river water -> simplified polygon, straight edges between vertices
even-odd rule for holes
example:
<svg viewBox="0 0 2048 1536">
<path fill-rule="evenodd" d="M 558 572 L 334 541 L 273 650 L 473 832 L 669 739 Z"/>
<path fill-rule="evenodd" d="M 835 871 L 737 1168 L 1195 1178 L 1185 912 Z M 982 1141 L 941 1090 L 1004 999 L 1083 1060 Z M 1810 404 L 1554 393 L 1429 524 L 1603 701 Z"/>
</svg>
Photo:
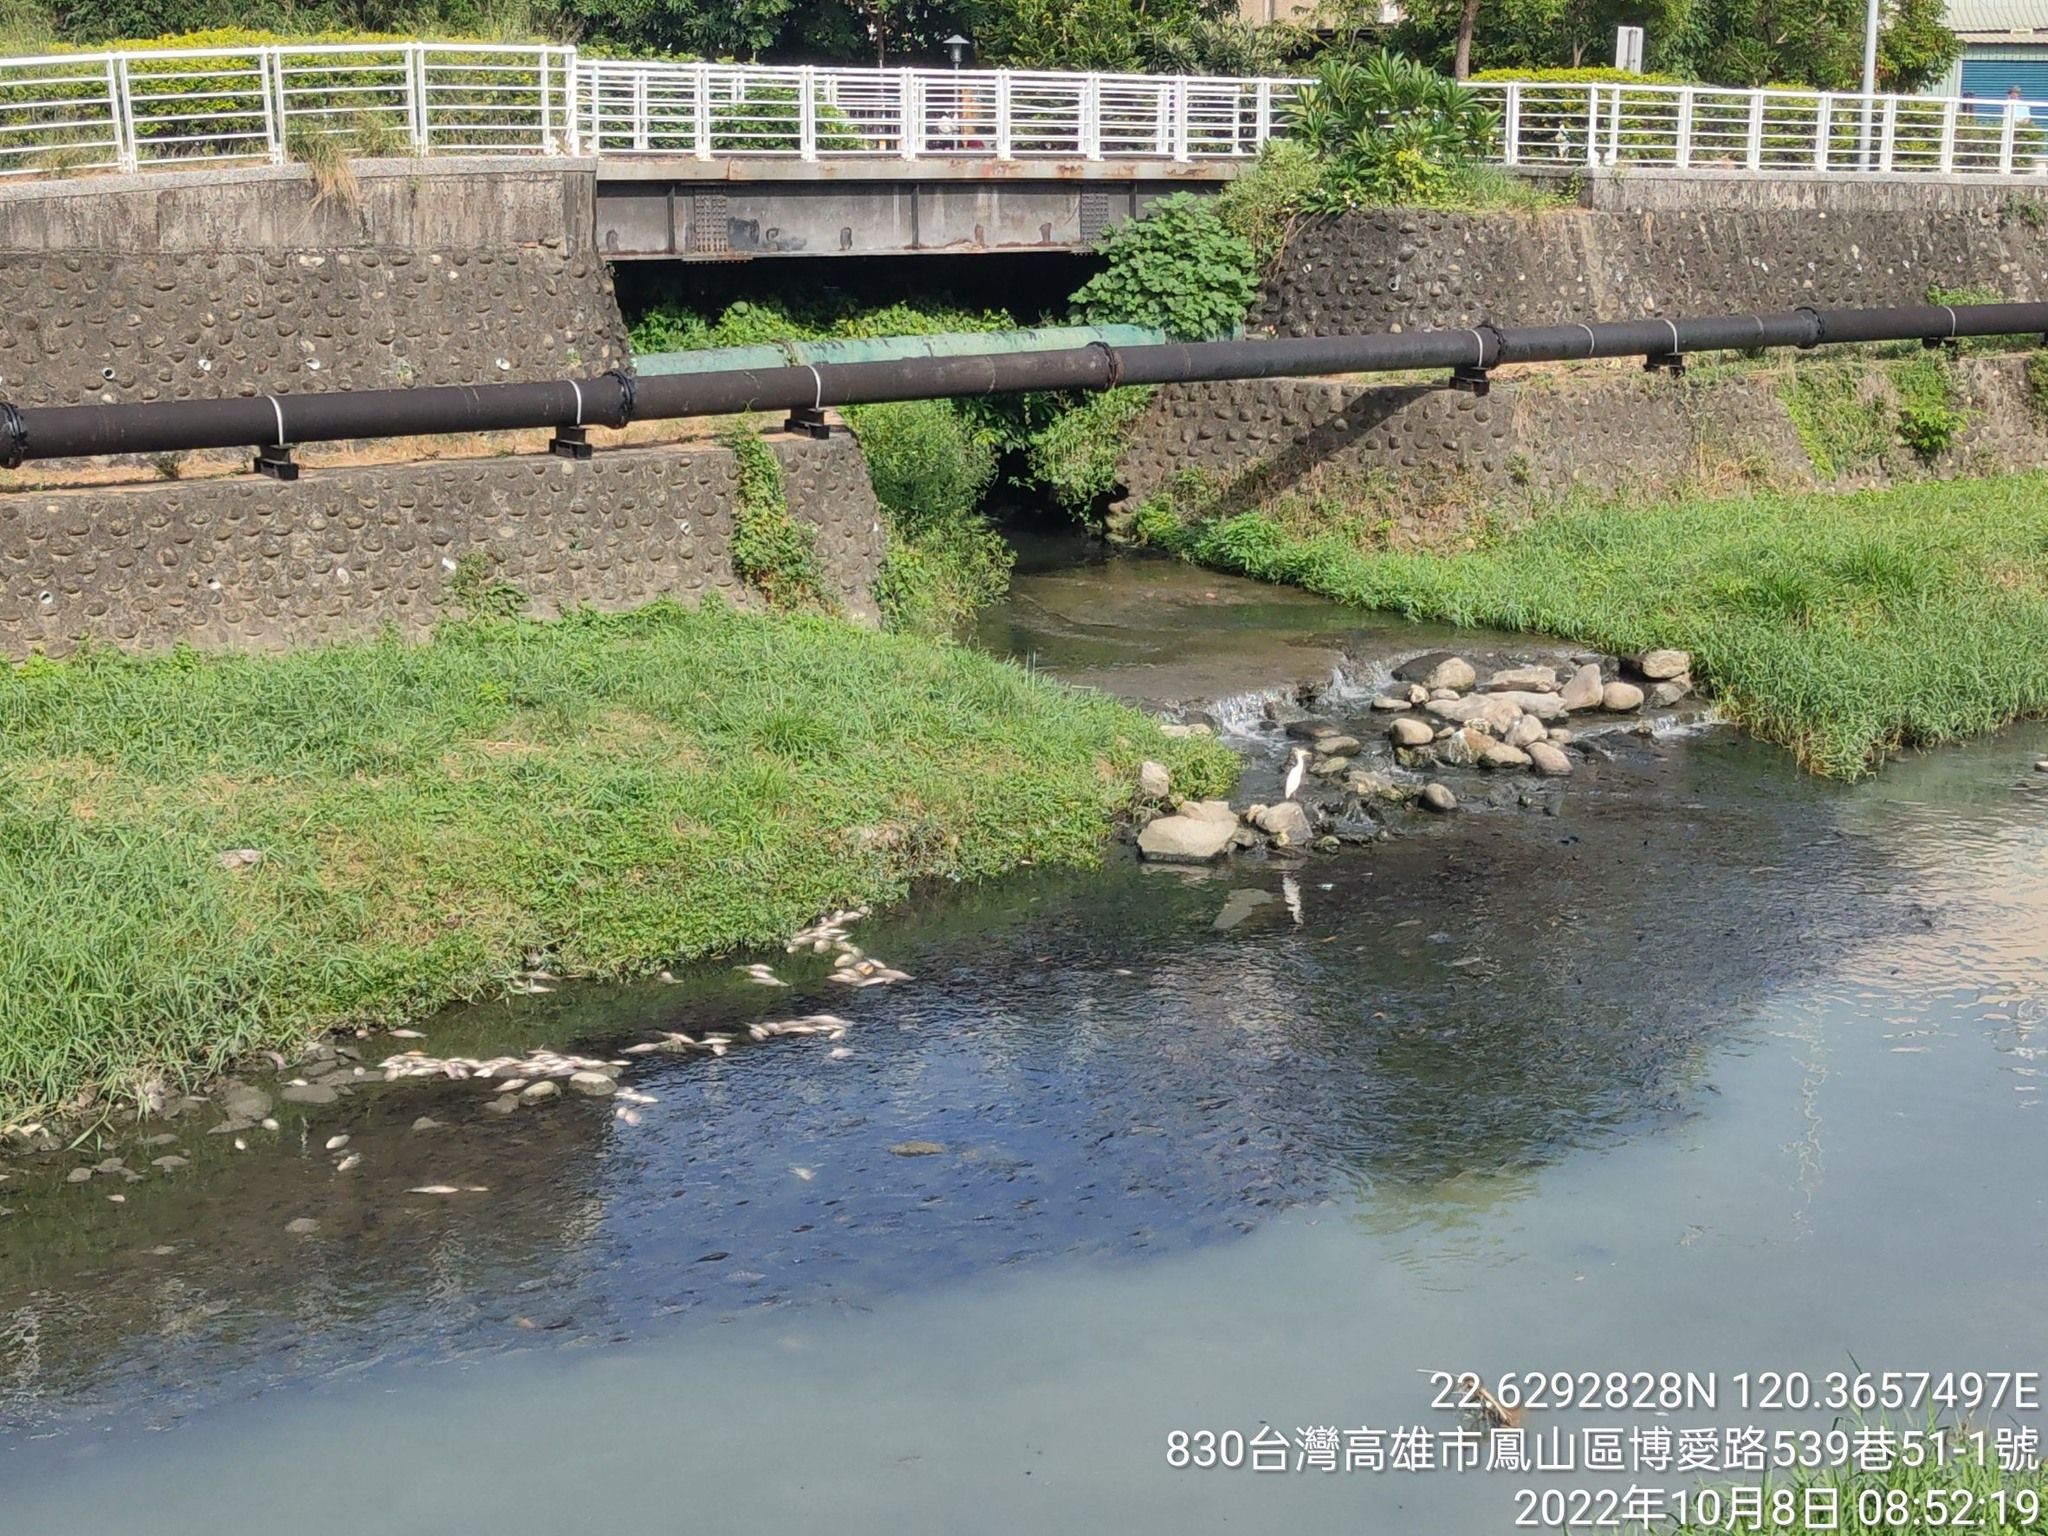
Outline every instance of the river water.
<svg viewBox="0 0 2048 1536">
<path fill-rule="evenodd" d="M 1519 1490 L 1556 1476 L 1170 1467 L 1173 1432 L 1448 1427 L 1426 1371 L 1681 1370 L 1719 1383 L 1713 1411 L 1557 1413 L 1563 1425 L 1813 1423 L 1737 1405 L 1734 1372 L 2048 1369 L 2043 1273 L 2048 1017 L 2048 801 L 2030 769 L 2048 734 L 2034 727 L 1900 763 L 1854 787 L 1817 783 L 1731 731 L 1623 740 L 1546 804 L 1419 821 L 1373 847 L 1187 873 L 1109 864 L 927 895 L 855 935 L 915 980 L 853 994 L 823 984 L 824 960 L 766 956 L 793 985 L 775 992 L 713 967 L 669 985 L 557 992 L 450 1015 L 427 1029 L 437 1054 L 555 1046 L 608 1054 L 635 1040 L 830 1009 L 853 1021 L 839 1057 L 820 1039 L 773 1040 L 721 1058 L 634 1057 L 637 1126 L 582 1098 L 498 1118 L 466 1084 L 401 1084 L 298 1110 L 248 1152 L 174 1122 L 185 1170 L 123 1186 L 59 1184 L 66 1163 L 8 1165 L 0 1224 L 0 1533 L 211 1532 L 248 1518 L 328 1533 L 611 1529 L 881 1532 L 1508 1530 Z M 1156 702 L 1220 699 L 1442 639 L 1176 566 L 1041 563 L 979 637 L 1050 671 Z M 1674 1474 L 1563 1478 L 1583 1486 L 1697 1483 Z M 364 1163 L 338 1176 L 324 1140 L 340 1133 Z"/>
</svg>

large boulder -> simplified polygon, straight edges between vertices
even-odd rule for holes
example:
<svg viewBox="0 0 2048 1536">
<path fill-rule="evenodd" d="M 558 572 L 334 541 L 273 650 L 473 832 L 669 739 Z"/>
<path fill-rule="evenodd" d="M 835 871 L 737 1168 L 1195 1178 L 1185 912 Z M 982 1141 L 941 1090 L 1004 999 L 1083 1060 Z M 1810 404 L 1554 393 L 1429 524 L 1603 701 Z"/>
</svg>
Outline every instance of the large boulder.
<svg viewBox="0 0 2048 1536">
<path fill-rule="evenodd" d="M 1223 854 L 1237 829 L 1235 815 L 1228 821 L 1206 817 L 1179 814 L 1155 819 L 1140 832 L 1138 843 L 1142 857 L 1158 862 L 1207 863 Z"/>
<path fill-rule="evenodd" d="M 1614 712 L 1627 712 L 1640 709 L 1644 699 L 1643 689 L 1633 684 L 1617 680 L 1604 685 L 1602 696 L 1602 709 Z"/>
<path fill-rule="evenodd" d="M 1529 665 L 1495 672 L 1488 680 L 1486 686 L 1489 691 L 1530 691 L 1547 693 L 1557 691 L 1556 668 L 1545 665 Z"/>
<path fill-rule="evenodd" d="M 1529 758 L 1536 772 L 1546 776 L 1566 776 L 1574 770 L 1570 756 L 1558 746 L 1547 741 L 1531 743 L 1526 749 Z"/>
<path fill-rule="evenodd" d="M 1476 669 L 1462 657 L 1450 656 L 1439 662 L 1422 681 L 1430 690 L 1449 689 L 1461 692 L 1472 688 L 1477 682 Z"/>
<path fill-rule="evenodd" d="M 1178 808 L 1179 815 L 1195 819 L 1218 822 L 1234 828 L 1238 820 L 1237 814 L 1225 800 L 1203 800 L 1199 801 L 1183 801 Z"/>
<path fill-rule="evenodd" d="M 1312 839 L 1313 831 L 1306 812 L 1294 801 L 1284 801 L 1261 809 L 1254 819 L 1257 826 L 1284 845 L 1304 846 Z"/>
<path fill-rule="evenodd" d="M 1414 747 L 1426 745 L 1434 738 L 1434 731 L 1426 721 L 1409 716 L 1394 720 L 1389 729 L 1389 736 L 1397 746 Z"/>
<path fill-rule="evenodd" d="M 1589 710 L 1600 706 L 1604 685 L 1598 664 L 1589 663 L 1578 668 L 1560 691 L 1559 699 L 1567 711 Z"/>
<path fill-rule="evenodd" d="M 1685 698 L 1693 690 L 1690 676 L 1681 675 L 1654 683 L 1648 693 L 1648 703 L 1655 708 L 1667 708 Z"/>
<path fill-rule="evenodd" d="M 1429 713 L 1462 724 L 1478 723 L 1496 734 L 1504 734 L 1522 714 L 1529 714 L 1541 719 L 1558 718 L 1567 713 L 1559 695 L 1533 692 L 1504 691 L 1433 701 L 1428 705 Z"/>
<path fill-rule="evenodd" d="M 1679 677 L 1689 672 L 1691 661 L 1689 652 L 1673 649 L 1655 649 L 1641 653 L 1635 660 L 1635 666 L 1642 676 L 1652 681 L 1660 681 Z"/>
</svg>

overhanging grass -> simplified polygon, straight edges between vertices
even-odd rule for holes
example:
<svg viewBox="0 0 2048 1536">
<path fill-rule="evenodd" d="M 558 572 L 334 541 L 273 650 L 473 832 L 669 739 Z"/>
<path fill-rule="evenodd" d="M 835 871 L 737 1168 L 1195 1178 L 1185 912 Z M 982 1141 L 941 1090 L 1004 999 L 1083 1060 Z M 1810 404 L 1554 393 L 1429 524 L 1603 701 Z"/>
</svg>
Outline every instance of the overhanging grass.
<svg viewBox="0 0 2048 1536">
<path fill-rule="evenodd" d="M 1370 529 L 1299 506 L 1183 524 L 1157 503 L 1139 515 L 1143 534 L 1206 563 L 1305 588 L 1347 603 L 1429 619 L 1552 634 L 1621 653 L 1668 645 L 1693 652 L 1696 673 L 1730 714 L 1819 772 L 1853 778 L 1901 747 L 1946 742 L 2048 710 L 2048 475 L 2023 474 L 1978 481 L 1934 483 L 1860 494 L 1777 494 L 1628 505 L 1574 503 L 1462 552 L 1440 554 L 1374 550 Z"/>
<path fill-rule="evenodd" d="M 0 673 L 0 1124 L 97 1087 L 130 1092 L 152 1074 L 179 1076 L 349 1020 L 402 1018 L 491 988 L 540 947 L 570 973 L 621 976 L 788 933 L 833 906 L 896 897 L 919 877 L 985 877 L 1025 863 L 1092 859 L 1144 756 L 1165 759 L 1189 790 L 1220 790 L 1236 765 L 1214 744 L 1169 741 L 1137 712 L 950 646 L 859 631 L 827 618 L 768 617 L 658 605 L 631 615 L 449 625 L 429 644 L 358 644 L 271 658 L 125 657 L 109 651 Z M 220 853 L 260 849 L 260 865 L 230 873 Z"/>
</svg>

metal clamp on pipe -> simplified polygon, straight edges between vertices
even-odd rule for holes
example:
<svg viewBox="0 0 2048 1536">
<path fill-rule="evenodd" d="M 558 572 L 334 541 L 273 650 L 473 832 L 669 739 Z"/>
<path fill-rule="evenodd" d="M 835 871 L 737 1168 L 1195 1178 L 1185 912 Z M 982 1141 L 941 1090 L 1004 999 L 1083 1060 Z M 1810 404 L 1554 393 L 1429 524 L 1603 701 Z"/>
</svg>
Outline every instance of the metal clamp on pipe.
<svg viewBox="0 0 2048 1536">
<path fill-rule="evenodd" d="M 10 401 L 0 400 L 0 468 L 11 470 L 20 467 L 26 458 L 28 441 L 27 427 L 19 409 Z"/>
<path fill-rule="evenodd" d="M 613 368 L 602 376 L 617 380 L 620 388 L 619 420 L 613 425 L 621 430 L 633 420 L 637 399 L 637 377 L 624 368 Z"/>
</svg>

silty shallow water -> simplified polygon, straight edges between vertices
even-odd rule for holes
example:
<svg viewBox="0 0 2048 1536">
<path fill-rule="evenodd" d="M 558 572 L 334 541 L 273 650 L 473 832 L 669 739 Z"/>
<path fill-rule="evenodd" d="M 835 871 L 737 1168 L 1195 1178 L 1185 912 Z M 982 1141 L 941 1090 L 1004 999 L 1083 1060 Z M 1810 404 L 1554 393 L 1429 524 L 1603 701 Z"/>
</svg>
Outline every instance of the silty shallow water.
<svg viewBox="0 0 2048 1536">
<path fill-rule="evenodd" d="M 1822 786 L 1728 732 L 1677 742 L 1628 738 L 1570 782 L 1553 816 L 1479 812 L 1338 855 L 1172 874 L 1129 863 L 927 896 L 856 934 L 916 981 L 849 994 L 823 983 L 823 959 L 773 957 L 794 988 L 770 993 L 715 967 L 673 986 L 563 992 L 450 1015 L 429 1028 L 432 1051 L 482 1053 L 541 1043 L 609 1052 L 649 1034 L 831 1009 L 854 1021 L 841 1061 L 819 1040 L 771 1041 L 718 1059 L 638 1057 L 627 1081 L 656 1097 L 634 1128 L 593 1100 L 489 1117 L 473 1085 L 404 1084 L 297 1113 L 250 1152 L 176 1126 L 192 1168 L 132 1185 L 52 1186 L 64 1167 L 13 1166 L 0 1227 L 0 1479 L 13 1532 L 205 1529 L 258 1509 L 311 1531 L 557 1530 L 567 1520 L 709 1528 L 1023 1531 L 1114 1522 L 1129 1529 L 1506 1529 L 1514 1477 L 1170 1471 L 1168 1430 L 1435 1423 L 1421 1369 L 1644 1368 L 2042 1368 L 2040 1059 L 2048 934 L 2042 798 L 2026 768 L 2048 734 L 2034 729 L 1895 765 L 1873 784 Z M 1179 570 L 1093 569 L 1141 617 Z M 1123 668 L 1142 618 L 1105 622 L 1091 667 Z M 1341 659 L 1351 617 L 1321 609 L 1310 626 Z M 364 1163 L 338 1176 L 324 1140 L 344 1132 Z M 1269 595 L 1203 576 L 1204 588 L 1262 605 Z"/>
</svg>

